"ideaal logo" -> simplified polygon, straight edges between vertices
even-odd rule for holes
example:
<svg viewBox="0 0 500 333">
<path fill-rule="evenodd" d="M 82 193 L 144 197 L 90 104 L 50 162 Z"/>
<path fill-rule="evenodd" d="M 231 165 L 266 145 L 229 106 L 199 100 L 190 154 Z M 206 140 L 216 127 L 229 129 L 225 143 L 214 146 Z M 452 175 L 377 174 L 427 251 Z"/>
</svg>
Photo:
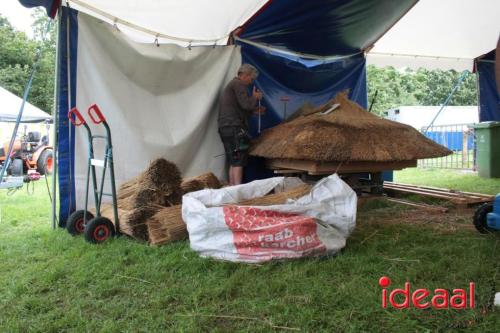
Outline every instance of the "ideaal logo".
<svg viewBox="0 0 500 333">
<path fill-rule="evenodd" d="M 411 283 L 406 281 L 404 289 L 397 288 L 389 292 L 386 288 L 391 285 L 391 281 L 388 277 L 384 276 L 379 279 L 379 284 L 382 288 L 382 308 L 387 308 L 388 300 L 391 306 L 397 309 L 409 308 L 412 304 L 415 308 L 422 309 L 430 307 L 437 309 L 446 309 L 450 308 L 457 309 L 475 308 L 474 298 L 475 286 L 474 282 L 469 282 L 469 289 L 453 289 L 452 295 L 445 289 L 436 289 L 432 292 L 427 289 L 421 288 L 411 292 Z M 399 302 L 395 299 L 398 295 Z"/>
</svg>

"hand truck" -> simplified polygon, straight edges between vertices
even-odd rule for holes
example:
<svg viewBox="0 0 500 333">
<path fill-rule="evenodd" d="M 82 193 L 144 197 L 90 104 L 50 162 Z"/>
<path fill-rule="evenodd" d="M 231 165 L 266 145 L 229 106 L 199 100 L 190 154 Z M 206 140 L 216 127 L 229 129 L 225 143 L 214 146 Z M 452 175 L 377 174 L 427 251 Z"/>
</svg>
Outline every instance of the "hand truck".
<svg viewBox="0 0 500 333">
<path fill-rule="evenodd" d="M 88 115 L 94 124 L 98 125 L 102 123 L 106 130 L 106 135 L 93 135 L 89 126 L 81 114 L 76 107 L 72 109 L 68 112 L 68 117 L 71 123 L 76 127 L 83 125 L 86 128 L 88 136 L 88 159 L 86 180 L 85 203 L 85 208 L 82 210 L 77 210 L 69 216 L 66 225 L 67 231 L 74 236 L 84 234 L 86 241 L 93 243 L 101 243 L 109 238 L 120 234 L 117 200 L 114 169 L 112 147 L 111 130 L 102 113 L 95 103 L 88 108 Z M 114 216 L 114 225 L 108 218 L 101 216 L 102 196 L 111 196 Z M 104 159 L 100 160 L 95 158 L 94 153 L 94 141 L 100 139 L 106 141 Z M 88 203 L 90 180 L 92 180 L 92 187 L 96 213 L 95 217 L 88 209 Z M 106 174 L 106 172 L 109 167 L 109 176 L 111 183 L 111 193 L 103 193 Z M 97 183 L 96 167 L 103 168 L 100 185 Z"/>
</svg>

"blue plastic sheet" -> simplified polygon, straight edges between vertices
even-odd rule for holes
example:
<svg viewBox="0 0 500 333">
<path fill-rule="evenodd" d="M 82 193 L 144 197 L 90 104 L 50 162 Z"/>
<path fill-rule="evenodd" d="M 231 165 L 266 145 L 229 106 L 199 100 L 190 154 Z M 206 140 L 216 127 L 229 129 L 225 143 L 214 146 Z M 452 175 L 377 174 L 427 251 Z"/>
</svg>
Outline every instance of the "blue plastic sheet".
<svg viewBox="0 0 500 333">
<path fill-rule="evenodd" d="M 487 121 L 500 121 L 500 96 L 498 95 L 495 74 L 495 66 L 494 62 L 495 56 L 495 51 L 492 51 L 480 59 L 476 59 L 476 67 L 479 84 L 479 108 L 480 106 L 479 118 L 480 122 Z"/>
<path fill-rule="evenodd" d="M 271 45 L 278 48 L 315 55 L 350 55 L 361 51 L 370 46 L 377 40 L 418 1 L 416 0 L 293 0 L 272 0 L 245 25 L 241 37 L 252 41 Z"/>
<path fill-rule="evenodd" d="M 74 107 L 76 102 L 76 79 L 78 29 L 77 20 L 77 11 L 63 7 L 60 28 L 58 48 L 59 55 L 58 74 L 59 90 L 58 97 L 58 108 L 57 110 L 59 119 L 58 134 L 58 177 L 59 183 L 59 226 L 64 227 L 68 216 L 75 208 L 74 158 L 75 128 L 71 126 L 67 117 L 68 111 L 68 99 L 71 95 L 71 107 Z M 70 71 L 71 82 L 70 80 L 71 90 L 68 95 L 69 86 L 68 81 L 68 71 Z M 67 33 L 71 34 L 70 35 L 69 55 L 68 52 Z M 68 68 L 68 56 L 70 60 L 70 68 Z M 67 21 L 69 18 L 69 32 Z"/>
<path fill-rule="evenodd" d="M 48 16 L 52 18 L 54 18 L 58 8 L 60 4 L 60 0 L 19 0 L 20 3 L 24 6 L 30 8 L 34 7 L 41 6 L 45 8 Z"/>
</svg>

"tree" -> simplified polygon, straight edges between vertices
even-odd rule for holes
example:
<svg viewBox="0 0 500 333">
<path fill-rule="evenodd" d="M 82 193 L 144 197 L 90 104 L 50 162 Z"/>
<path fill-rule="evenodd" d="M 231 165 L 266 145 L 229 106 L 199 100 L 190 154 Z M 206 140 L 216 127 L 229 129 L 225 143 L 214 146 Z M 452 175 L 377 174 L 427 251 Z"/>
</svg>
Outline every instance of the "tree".
<svg viewBox="0 0 500 333">
<path fill-rule="evenodd" d="M 42 34 L 49 19 L 46 16 L 43 10 L 37 10 L 34 15 L 35 19 L 33 26 L 35 37 L 32 39 L 28 38 L 25 33 L 17 31 L 8 21 L 8 20 L 0 15 L 0 86 L 10 91 L 18 96 L 22 97 L 32 69 L 36 59 L 36 55 L 38 48 L 41 52 L 41 57 L 37 71 L 34 77 L 33 84 L 28 99 L 29 102 L 47 112 L 51 113 L 53 106 L 54 77 L 55 65 L 55 26 L 52 27 L 46 40 L 42 40 Z"/>
<path fill-rule="evenodd" d="M 384 111 L 404 105 L 439 105 L 443 104 L 457 82 L 461 74 L 454 71 L 432 70 L 420 69 L 416 71 L 408 69 L 402 71 L 397 70 L 392 67 L 380 68 L 370 65 L 367 71 L 369 101 L 371 102 L 374 96 L 376 91 L 378 91 L 377 100 L 374 105 L 372 111 L 383 116 Z M 468 75 L 450 101 L 449 105 L 477 105 L 477 96 L 476 79 L 475 74 L 468 74 Z"/>
</svg>

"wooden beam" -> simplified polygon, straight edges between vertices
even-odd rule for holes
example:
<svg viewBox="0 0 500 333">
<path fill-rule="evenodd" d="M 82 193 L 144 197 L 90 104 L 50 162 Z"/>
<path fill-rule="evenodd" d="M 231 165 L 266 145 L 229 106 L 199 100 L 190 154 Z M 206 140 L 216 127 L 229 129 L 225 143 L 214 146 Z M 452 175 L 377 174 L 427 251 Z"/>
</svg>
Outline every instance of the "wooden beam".
<svg viewBox="0 0 500 333">
<path fill-rule="evenodd" d="M 305 160 L 279 159 L 266 159 L 266 167 L 270 169 L 277 169 L 298 170 L 305 171 L 312 175 L 323 175 L 335 173 L 351 173 L 374 172 L 378 172 L 390 170 L 400 170 L 406 168 L 417 166 L 417 160 L 389 162 L 368 162 L 364 161 L 358 162 L 353 161 L 340 163 L 338 162 L 324 162 Z"/>
</svg>

